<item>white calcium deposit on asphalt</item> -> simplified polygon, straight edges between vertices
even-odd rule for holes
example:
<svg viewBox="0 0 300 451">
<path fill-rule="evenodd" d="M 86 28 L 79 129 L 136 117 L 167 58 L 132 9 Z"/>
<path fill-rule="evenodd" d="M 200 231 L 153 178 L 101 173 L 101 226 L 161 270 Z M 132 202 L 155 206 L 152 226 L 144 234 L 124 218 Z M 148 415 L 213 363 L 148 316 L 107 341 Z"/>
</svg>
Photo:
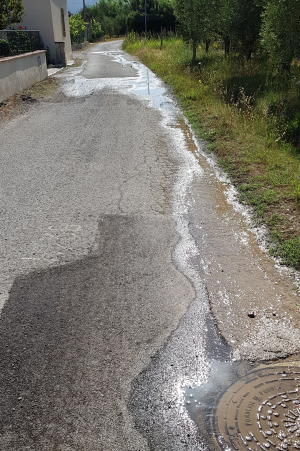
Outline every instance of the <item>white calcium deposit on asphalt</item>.
<svg viewBox="0 0 300 451">
<path fill-rule="evenodd" d="M 199 431 L 189 416 L 184 406 L 184 389 L 188 386 L 194 387 L 203 384 L 209 376 L 210 362 L 206 352 L 207 332 L 206 318 L 210 311 L 210 307 L 205 280 L 209 277 L 212 267 L 219 267 L 215 257 L 200 253 L 197 241 L 191 232 L 191 226 L 197 232 L 201 233 L 201 224 L 197 212 L 202 194 L 199 187 L 207 179 L 206 190 L 214 193 L 215 187 L 225 195 L 229 210 L 223 217 L 219 224 L 215 223 L 215 240 L 225 231 L 238 249 L 246 249 L 246 257 L 262 280 L 268 277 L 263 268 L 259 268 L 248 251 L 253 236 L 260 240 L 258 246 L 264 247 L 264 234 L 262 230 L 252 228 L 250 211 L 237 202 L 237 192 L 217 165 L 214 158 L 206 154 L 203 146 L 199 143 L 160 79 L 141 63 L 127 61 L 124 53 L 96 52 L 112 58 L 116 64 L 131 64 L 137 71 L 137 77 L 87 79 L 81 75 L 83 68 L 72 68 L 55 76 L 63 80 L 63 91 L 66 96 L 80 99 L 101 90 L 125 94 L 143 102 L 150 108 L 160 109 L 161 115 L 161 125 L 168 133 L 173 155 L 180 165 L 174 186 L 173 201 L 173 215 L 175 226 L 180 238 L 174 250 L 173 259 L 179 269 L 194 284 L 195 298 L 176 330 L 147 370 L 136 381 L 134 395 L 140 426 L 147 424 L 149 439 L 155 449 L 161 449 L 157 439 L 169 444 L 167 449 L 205 450 L 205 445 L 200 443 Z M 245 319 L 239 326 L 247 332 L 247 340 L 238 342 L 234 326 L 226 338 L 230 342 L 233 358 L 270 359 L 300 350 L 300 333 L 291 318 L 270 319 L 265 312 L 256 321 L 254 330 L 246 311 L 255 307 L 245 304 L 243 312 Z M 80 235 L 83 225 L 75 222 L 66 223 L 62 249 L 62 260 L 73 260 L 86 254 L 91 248 L 97 233 L 97 222 L 95 217 L 85 221 L 85 232 Z M 36 249 L 37 256 L 20 256 L 25 262 L 21 269 L 12 265 L 9 272 L 3 273 L 1 289 L 1 304 L 5 301 L 14 278 L 19 272 L 60 264 L 58 248 L 59 244 L 47 244 L 48 253 Z M 244 280 L 233 296 L 229 288 L 215 278 L 213 282 L 217 288 L 214 299 L 224 316 L 218 315 L 217 320 L 221 330 L 224 318 L 224 331 L 231 317 L 233 323 L 236 314 L 233 299 L 239 297 L 242 305 L 244 295 L 249 287 L 249 280 Z M 56 243 L 56 234 L 62 234 L 53 226 L 44 238 Z M 192 153 L 184 129 L 178 124 L 181 119 L 189 131 L 194 148 Z M 230 274 L 227 279 L 233 284 L 239 284 L 239 274 Z M 277 303 L 277 310 L 283 310 L 282 300 L 275 290 L 274 297 Z M 143 401 L 148 395 L 150 406 L 148 411 L 143 410 Z M 253 287 L 253 299 L 260 297 Z M 293 273 L 286 269 L 287 277 L 292 277 Z M 247 279 L 247 268 L 242 268 Z M 182 442 L 182 436 L 189 438 Z M 228 258 L 228 268 L 232 264 Z M 204 159 L 207 167 L 203 169 Z M 194 224 L 192 217 L 198 219 Z"/>
<path fill-rule="evenodd" d="M 82 68 L 74 69 L 64 76 L 64 93 L 69 96 L 79 97 L 89 95 L 98 90 L 107 89 L 131 96 L 137 97 L 151 108 L 157 108 L 161 111 L 162 119 L 161 125 L 168 131 L 174 155 L 181 162 L 174 188 L 173 216 L 180 239 L 174 251 L 173 257 L 177 266 L 192 282 L 196 292 L 195 299 L 177 329 L 172 335 L 164 349 L 159 353 L 158 357 L 136 383 L 134 395 L 137 422 L 142 429 L 147 424 L 148 438 L 156 450 L 160 447 L 156 440 L 164 440 L 171 449 L 205 449 L 204 445 L 199 444 L 199 431 L 190 419 L 184 406 L 184 388 L 188 386 L 199 386 L 208 379 L 210 363 L 205 351 L 206 333 L 206 316 L 209 312 L 209 303 L 203 280 L 199 271 L 199 261 L 205 273 L 205 265 L 209 273 L 209 255 L 204 259 L 200 253 L 196 242 L 190 231 L 190 222 L 191 211 L 197 210 L 197 199 L 193 186 L 193 182 L 202 178 L 204 170 L 199 163 L 197 155 L 204 157 L 210 167 L 210 176 L 218 181 L 226 197 L 229 209 L 241 218 L 232 235 L 240 246 L 249 248 L 249 236 L 255 235 L 261 249 L 265 251 L 264 229 L 252 227 L 250 211 L 238 202 L 236 189 L 232 186 L 224 173 L 218 166 L 214 158 L 207 154 L 190 129 L 195 149 L 192 154 L 184 132 L 178 125 L 178 117 L 182 117 L 178 107 L 168 94 L 164 85 L 149 69 L 139 62 L 127 62 L 123 53 L 97 52 L 110 56 L 119 64 L 130 64 L 137 69 L 138 76 L 112 79 L 86 79 L 80 75 Z M 246 341 L 237 343 L 234 329 L 230 342 L 233 358 L 270 359 L 299 350 L 300 334 L 290 318 L 270 320 L 267 316 L 262 315 L 258 328 L 248 334 Z M 219 294 L 222 303 L 229 308 L 223 314 L 234 317 L 235 313 L 228 290 L 220 285 Z M 142 400 L 147 401 L 147 395 L 152 408 L 145 413 Z M 231 229 L 230 216 L 223 228 Z M 289 278 L 298 274 L 284 269 Z M 282 302 L 278 296 L 278 310 L 283 309 Z M 267 277 L 262 268 L 258 268 L 262 278 Z M 181 437 L 189 435 L 189 439 L 183 444 Z M 245 319 L 244 329 L 249 331 L 249 325 Z M 241 290 L 241 302 L 243 302 L 243 290 Z M 172 407 L 166 411 L 167 403 Z M 160 427 L 163 418 L 164 428 Z"/>
</svg>

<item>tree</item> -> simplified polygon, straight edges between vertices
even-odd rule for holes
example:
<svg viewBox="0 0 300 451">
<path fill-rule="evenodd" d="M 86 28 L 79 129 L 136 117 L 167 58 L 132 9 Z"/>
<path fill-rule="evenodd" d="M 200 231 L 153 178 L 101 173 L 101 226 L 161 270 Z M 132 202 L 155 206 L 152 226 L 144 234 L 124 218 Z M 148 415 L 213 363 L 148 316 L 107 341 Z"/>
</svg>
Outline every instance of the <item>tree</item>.
<svg viewBox="0 0 300 451">
<path fill-rule="evenodd" d="M 223 40 L 225 49 L 225 54 L 228 55 L 230 50 L 231 44 L 235 43 L 235 48 L 240 50 L 246 57 L 248 61 L 258 46 L 260 34 L 262 6 L 256 3 L 264 0 L 175 0 L 175 14 L 179 24 L 184 39 L 193 41 L 193 60 L 195 60 L 197 42 L 206 41 L 206 50 L 208 50 L 210 40 L 216 35 L 220 36 Z"/>
<path fill-rule="evenodd" d="M 290 73 L 290 69 L 293 58 L 300 56 L 300 7 L 299 0 L 270 0 L 265 2 L 263 15 L 262 17 L 263 21 L 261 33 L 261 44 L 272 61 L 280 72 Z"/>
<path fill-rule="evenodd" d="M 246 57 L 248 61 L 258 46 L 261 26 L 261 22 L 262 6 L 257 4 L 258 0 L 214 0 L 214 14 L 212 17 L 214 32 L 223 39 L 225 50 L 225 54 L 228 55 L 230 51 L 231 44 L 235 44 L 235 49 L 241 51 Z"/>
<path fill-rule="evenodd" d="M 85 30 L 86 27 L 85 22 L 82 17 L 80 13 L 73 15 L 69 18 L 69 22 L 71 39 L 72 44 L 79 43 L 83 42 L 83 37 Z"/>
<path fill-rule="evenodd" d="M 5 29 L 8 25 L 13 24 L 20 23 L 22 20 L 24 12 L 24 8 L 22 0 L 0 0 L 0 29 Z"/>
<path fill-rule="evenodd" d="M 184 39 L 188 41 L 192 41 L 193 56 L 192 57 L 193 63 L 196 58 L 196 46 L 200 39 L 198 18 L 199 12 L 198 4 L 198 0 L 175 0 L 175 8 L 174 10 L 176 18 L 180 26 L 180 30 L 182 34 Z"/>
<path fill-rule="evenodd" d="M 238 5 L 238 0 L 216 0 L 215 3 L 214 29 L 217 34 L 222 37 L 224 44 L 225 50 L 225 54 L 228 55 L 230 50 L 230 45 L 235 39 L 235 27 Z"/>
<path fill-rule="evenodd" d="M 116 35 L 125 35 L 129 29 L 140 33 L 144 31 L 145 22 L 144 9 L 144 0 L 98 0 L 96 3 L 86 8 L 86 16 L 89 20 L 94 19 L 99 22 L 104 33 L 111 36 Z M 148 31 L 156 32 L 160 32 L 161 28 L 175 28 L 175 19 L 173 13 L 172 0 L 146 0 L 147 6 L 147 17 Z"/>
<path fill-rule="evenodd" d="M 214 0 L 175 0 L 174 12 L 184 39 L 188 41 L 192 41 L 193 56 L 192 57 L 193 62 L 195 62 L 196 56 L 196 45 L 202 41 L 210 41 L 213 31 L 213 19 L 215 3 Z"/>
<path fill-rule="evenodd" d="M 94 19 L 92 19 L 91 22 L 92 37 L 93 41 L 95 41 L 99 40 L 99 38 L 103 36 L 103 32 L 101 28 L 101 24 Z"/>
<path fill-rule="evenodd" d="M 101 24 L 101 27 L 104 33 L 111 36 L 123 34 L 127 33 L 127 28 L 128 16 L 131 10 L 131 5 L 129 0 L 99 0 L 98 2 L 86 8 L 86 17 L 90 20 L 94 19 Z"/>
<path fill-rule="evenodd" d="M 236 12 L 235 35 L 236 40 L 241 43 L 241 50 L 248 62 L 251 58 L 251 56 L 257 48 L 259 43 L 262 20 L 261 17 L 263 9 L 261 5 L 257 4 L 256 0 L 239 0 L 238 3 Z"/>
</svg>

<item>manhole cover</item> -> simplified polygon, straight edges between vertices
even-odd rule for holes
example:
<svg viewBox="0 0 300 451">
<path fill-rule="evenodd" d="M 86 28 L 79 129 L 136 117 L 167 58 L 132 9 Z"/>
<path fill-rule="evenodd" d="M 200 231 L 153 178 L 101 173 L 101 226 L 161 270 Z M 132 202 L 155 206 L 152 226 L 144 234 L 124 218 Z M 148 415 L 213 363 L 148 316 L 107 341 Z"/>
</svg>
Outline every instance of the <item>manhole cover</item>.
<svg viewBox="0 0 300 451">
<path fill-rule="evenodd" d="M 214 422 L 215 433 L 221 440 L 221 436 L 230 449 L 256 451 L 274 449 L 281 451 L 300 449 L 300 367 L 277 366 L 256 369 L 234 383 L 222 396 L 217 407 Z"/>
</svg>

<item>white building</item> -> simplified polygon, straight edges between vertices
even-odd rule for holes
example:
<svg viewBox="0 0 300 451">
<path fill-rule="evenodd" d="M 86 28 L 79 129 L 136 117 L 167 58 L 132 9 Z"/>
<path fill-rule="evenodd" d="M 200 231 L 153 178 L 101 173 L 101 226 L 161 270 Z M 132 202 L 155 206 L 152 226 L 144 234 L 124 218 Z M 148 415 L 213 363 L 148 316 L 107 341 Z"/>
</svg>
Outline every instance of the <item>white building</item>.
<svg viewBox="0 0 300 451">
<path fill-rule="evenodd" d="M 72 60 L 72 53 L 68 13 L 67 0 L 23 0 L 25 12 L 24 19 L 20 25 L 25 28 L 29 28 L 33 30 L 39 30 L 42 39 L 45 45 L 49 49 L 51 61 L 55 64 L 66 64 Z"/>
</svg>

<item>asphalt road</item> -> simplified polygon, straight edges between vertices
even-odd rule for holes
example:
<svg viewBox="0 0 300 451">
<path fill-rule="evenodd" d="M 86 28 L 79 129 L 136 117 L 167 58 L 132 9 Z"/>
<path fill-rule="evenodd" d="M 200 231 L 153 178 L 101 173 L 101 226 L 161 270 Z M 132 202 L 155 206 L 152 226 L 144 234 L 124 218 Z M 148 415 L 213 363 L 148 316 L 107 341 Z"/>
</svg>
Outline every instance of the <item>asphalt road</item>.
<svg viewBox="0 0 300 451">
<path fill-rule="evenodd" d="M 142 102 L 107 88 L 91 95 L 35 105 L 25 114 L 14 119 L 1 130 L 1 193 L 2 221 L 1 226 L 2 252 L 2 312 L 0 326 L 0 400 L 0 449 L 4 451 L 49 450 L 147 450 L 147 442 L 135 429 L 127 407 L 133 379 L 150 364 L 150 360 L 177 326 L 194 296 L 193 286 L 177 269 L 172 259 L 172 251 L 179 239 L 171 213 L 171 191 L 178 164 L 172 153 L 169 138 L 161 123 L 161 114 Z M 137 76 L 130 64 L 126 69 L 106 56 L 93 54 L 88 57 L 82 76 L 87 79 L 106 77 L 110 73 L 114 77 Z M 110 51 L 118 47 L 119 43 L 105 45 Z"/>
<path fill-rule="evenodd" d="M 299 307 L 300 275 L 280 266 L 266 255 L 263 230 L 252 227 L 249 211 L 238 203 L 235 189 L 194 135 L 166 87 L 151 71 L 120 49 L 120 41 L 98 44 L 75 56 L 83 61 L 82 66 L 65 69 L 55 75 L 60 82 L 60 90 L 51 100 L 34 103 L 24 113 L 5 123 L 0 130 L 0 258 L 0 451 L 214 451 L 219 449 L 212 420 L 218 396 L 230 383 L 253 369 L 251 361 L 298 358 L 300 351 Z"/>
</svg>

